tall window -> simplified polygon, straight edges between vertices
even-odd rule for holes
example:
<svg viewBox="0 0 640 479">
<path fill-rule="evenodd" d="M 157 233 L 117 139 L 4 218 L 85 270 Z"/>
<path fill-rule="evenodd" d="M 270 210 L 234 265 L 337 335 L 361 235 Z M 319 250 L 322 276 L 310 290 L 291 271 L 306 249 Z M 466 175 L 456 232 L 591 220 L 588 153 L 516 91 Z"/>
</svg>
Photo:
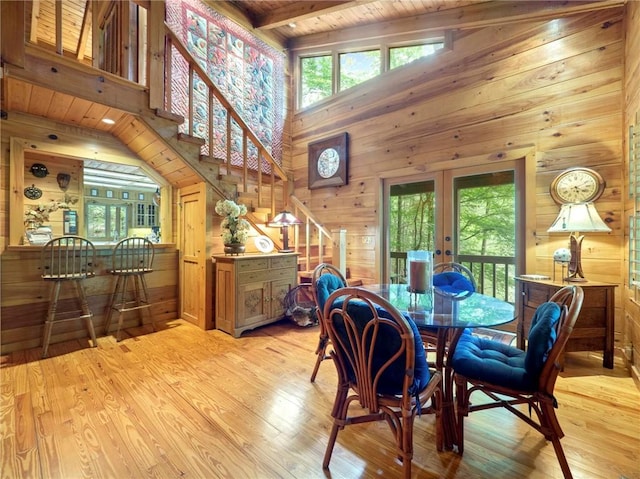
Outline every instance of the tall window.
<svg viewBox="0 0 640 479">
<path fill-rule="evenodd" d="M 637 211 L 640 211 L 640 111 L 636 115 L 636 124 L 630 126 L 628 143 L 629 145 L 629 196 L 635 199 L 635 215 L 630 216 L 629 221 L 630 234 L 629 241 L 629 287 L 631 291 L 631 297 L 636 301 L 640 301 L 640 216 Z"/>
</svg>

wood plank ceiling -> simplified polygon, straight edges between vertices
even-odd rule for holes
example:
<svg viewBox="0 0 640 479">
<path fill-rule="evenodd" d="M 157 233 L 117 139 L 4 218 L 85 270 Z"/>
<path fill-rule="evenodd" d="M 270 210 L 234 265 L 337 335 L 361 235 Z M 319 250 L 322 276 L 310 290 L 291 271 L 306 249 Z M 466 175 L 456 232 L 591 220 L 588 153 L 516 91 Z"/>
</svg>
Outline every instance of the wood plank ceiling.
<svg viewBox="0 0 640 479">
<path fill-rule="evenodd" d="M 353 36 L 364 36 L 380 30 L 372 24 L 405 20 L 415 23 L 421 30 L 451 28 L 469 28 L 495 23 L 511 22 L 533 17 L 542 18 L 564 13 L 605 8 L 624 0 L 562 1 L 537 1 L 515 2 L 465 0 L 410 0 L 400 1 L 378 0 L 333 1 L 241 0 L 222 1 L 202 0 L 214 4 L 225 13 L 242 11 L 250 21 L 246 26 L 264 32 L 290 47 L 313 43 L 330 32 L 338 32 Z M 199 182 L 200 178 L 162 138 L 129 113 L 13 78 L 5 78 L 2 108 L 5 112 L 20 112 L 47 118 L 65 124 L 98 130 L 116 137 L 174 186 L 180 187 Z M 35 0 L 26 4 L 27 40 L 43 48 L 53 50 L 89 65 L 93 63 L 91 38 L 90 11 L 91 1 L 81 0 Z M 62 31 L 62 40 L 56 45 L 56 27 Z M 115 120 L 114 124 L 103 123 L 106 118 Z M 396 28 L 406 28 L 406 23 L 400 22 Z M 55 18 L 62 18 L 61 23 L 56 24 Z"/>
</svg>

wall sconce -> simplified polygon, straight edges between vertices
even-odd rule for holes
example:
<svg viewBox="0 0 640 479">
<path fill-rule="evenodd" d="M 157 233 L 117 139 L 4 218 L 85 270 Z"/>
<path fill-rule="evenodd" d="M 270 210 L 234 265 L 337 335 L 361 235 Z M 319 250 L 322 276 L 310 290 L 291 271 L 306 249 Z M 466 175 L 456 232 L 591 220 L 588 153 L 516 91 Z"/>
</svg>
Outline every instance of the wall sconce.
<svg viewBox="0 0 640 479">
<path fill-rule="evenodd" d="M 302 224 L 302 222 L 298 219 L 291 213 L 285 210 L 277 214 L 268 224 L 268 226 L 273 227 L 281 227 L 283 236 L 283 248 L 278 252 L 282 253 L 286 253 L 293 252 L 293 249 L 289 249 L 288 240 L 288 227 L 292 225 Z"/>
<path fill-rule="evenodd" d="M 66 173 L 58 173 L 57 178 L 57 182 L 60 188 L 64 191 L 66 191 L 69 185 L 71 177 L 71 175 Z"/>
<path fill-rule="evenodd" d="M 581 264 L 581 248 L 584 237 L 580 232 L 610 232 L 611 230 L 604 222 L 599 215 L 593 203 L 570 203 L 562 205 L 557 218 L 547 231 L 550 233 L 563 233 L 570 232 L 570 249 L 571 257 L 569 263 L 567 281 L 578 282 L 585 282 Z"/>
</svg>

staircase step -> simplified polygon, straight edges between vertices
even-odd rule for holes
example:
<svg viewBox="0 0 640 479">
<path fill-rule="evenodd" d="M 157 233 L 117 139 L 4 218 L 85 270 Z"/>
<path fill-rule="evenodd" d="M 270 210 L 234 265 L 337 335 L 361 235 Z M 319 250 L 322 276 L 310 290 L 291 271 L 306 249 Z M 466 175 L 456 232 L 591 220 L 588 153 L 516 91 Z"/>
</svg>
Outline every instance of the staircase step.
<svg viewBox="0 0 640 479">
<path fill-rule="evenodd" d="M 205 140 L 199 137 L 194 136 L 183 133 L 178 133 L 178 140 L 182 141 L 196 145 L 203 146 L 206 144 Z"/>
<path fill-rule="evenodd" d="M 185 119 L 184 116 L 172 113 L 172 112 L 162 109 L 156 109 L 155 112 L 157 116 L 174 122 L 180 125 L 184 123 Z"/>
</svg>

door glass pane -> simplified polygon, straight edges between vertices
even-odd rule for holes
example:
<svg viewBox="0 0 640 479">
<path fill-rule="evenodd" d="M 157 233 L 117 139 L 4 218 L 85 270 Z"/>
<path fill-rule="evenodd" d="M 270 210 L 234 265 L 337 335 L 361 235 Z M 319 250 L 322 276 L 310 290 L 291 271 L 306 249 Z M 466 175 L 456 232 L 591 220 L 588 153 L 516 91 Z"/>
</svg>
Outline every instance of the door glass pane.
<svg viewBox="0 0 640 479">
<path fill-rule="evenodd" d="M 513 301 L 516 241 L 515 196 L 514 171 L 507 171 L 494 173 L 454 178 L 455 212 L 456 222 L 455 227 L 456 261 L 469 266 L 472 270 L 480 291 L 486 294 Z"/>
<path fill-rule="evenodd" d="M 406 283 L 406 252 L 413 250 L 424 250 L 433 251 L 435 234 L 435 197 L 433 180 L 424 182 L 393 185 L 390 188 L 389 209 L 390 207 L 389 244 L 391 261 L 390 266 L 390 281 L 396 283 Z"/>
</svg>

